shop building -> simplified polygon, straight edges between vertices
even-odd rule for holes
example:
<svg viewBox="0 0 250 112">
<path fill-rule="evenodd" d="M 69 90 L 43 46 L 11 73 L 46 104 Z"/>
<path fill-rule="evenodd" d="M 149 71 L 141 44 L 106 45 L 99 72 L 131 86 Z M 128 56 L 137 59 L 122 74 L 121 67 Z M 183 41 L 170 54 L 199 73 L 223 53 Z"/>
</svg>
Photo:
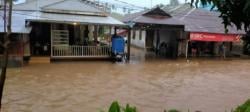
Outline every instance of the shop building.
<svg viewBox="0 0 250 112">
<path fill-rule="evenodd" d="M 155 8 L 148 11 L 132 14 L 126 16 L 123 21 L 129 25 L 133 25 L 133 28 L 136 29 L 131 41 L 132 45 L 137 46 L 144 49 L 152 48 L 160 53 L 167 54 L 174 50 L 177 57 L 181 57 L 182 56 L 189 57 L 193 56 L 197 57 L 208 56 L 220 56 L 221 52 L 222 46 L 226 56 L 232 56 L 237 55 L 244 52 L 237 48 L 241 45 L 242 41 L 241 37 L 246 33 L 241 30 L 237 30 L 237 28 L 232 26 L 228 26 L 228 31 L 229 32 L 225 33 L 225 29 L 223 24 L 221 18 L 219 18 L 220 13 L 218 12 L 210 11 L 202 9 L 194 8 L 190 7 L 190 4 L 184 4 L 176 6 L 167 6 L 163 8 Z M 143 28 L 150 28 L 152 25 L 158 28 L 159 34 L 155 31 L 152 31 L 155 36 L 148 36 L 150 35 L 149 31 L 143 31 Z M 168 14 L 168 18 L 164 18 L 159 15 L 159 11 L 163 13 Z M 155 16 L 146 16 L 147 12 L 154 13 Z M 174 49 L 169 49 L 169 45 L 173 45 L 174 42 Z M 160 26 L 167 23 L 168 27 L 164 27 Z M 137 26 L 142 26 L 148 22 L 146 26 L 140 28 Z M 151 23 L 147 21 L 151 19 Z M 157 40 L 157 33 L 159 36 Z M 173 48 L 173 46 L 170 47 Z"/>
</svg>

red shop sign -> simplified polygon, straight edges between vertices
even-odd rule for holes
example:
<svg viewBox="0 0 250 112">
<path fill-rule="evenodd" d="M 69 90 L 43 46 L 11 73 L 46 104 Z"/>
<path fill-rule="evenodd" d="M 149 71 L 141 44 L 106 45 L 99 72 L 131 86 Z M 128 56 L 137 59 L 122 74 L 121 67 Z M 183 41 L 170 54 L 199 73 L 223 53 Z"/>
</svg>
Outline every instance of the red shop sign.
<svg viewBox="0 0 250 112">
<path fill-rule="evenodd" d="M 191 32 L 190 35 L 190 40 L 193 41 L 201 41 L 216 42 L 240 42 L 241 38 L 241 35 L 233 34 L 225 34 L 209 33 L 195 32 Z"/>
</svg>

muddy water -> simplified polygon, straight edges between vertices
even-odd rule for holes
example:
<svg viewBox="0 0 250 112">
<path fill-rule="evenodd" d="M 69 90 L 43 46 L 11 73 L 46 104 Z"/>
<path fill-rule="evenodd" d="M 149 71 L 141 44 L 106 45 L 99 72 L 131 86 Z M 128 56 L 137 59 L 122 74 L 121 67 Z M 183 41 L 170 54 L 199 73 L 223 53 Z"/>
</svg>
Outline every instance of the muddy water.
<svg viewBox="0 0 250 112">
<path fill-rule="evenodd" d="M 167 60 L 150 60 L 146 61 L 133 61 L 129 64 L 115 64 L 108 62 L 66 62 L 47 64 L 34 64 L 18 69 L 9 69 L 4 92 L 2 112 L 97 112 L 108 107 L 112 101 L 117 100 L 124 104 L 129 103 L 136 106 L 140 112 L 163 112 L 164 109 L 176 108 L 187 112 L 189 110 L 193 111 L 198 110 L 203 110 L 203 112 L 225 112 L 225 110 L 230 110 L 250 97 L 250 60 L 229 60 L 225 61 L 219 60 L 193 60 L 189 62 L 182 60 L 171 61 Z"/>
</svg>

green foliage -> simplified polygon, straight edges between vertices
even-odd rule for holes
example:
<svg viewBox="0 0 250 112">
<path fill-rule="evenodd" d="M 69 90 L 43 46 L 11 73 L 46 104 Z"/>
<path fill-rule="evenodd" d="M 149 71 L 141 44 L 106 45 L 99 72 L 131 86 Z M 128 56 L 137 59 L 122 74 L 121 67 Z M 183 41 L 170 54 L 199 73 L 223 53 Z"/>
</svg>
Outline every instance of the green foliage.
<svg viewBox="0 0 250 112">
<path fill-rule="evenodd" d="M 223 24 L 225 25 L 226 33 L 227 31 L 227 27 L 233 24 L 239 29 L 245 29 L 246 31 L 250 31 L 250 0 L 191 0 L 191 4 L 195 4 L 197 7 L 199 2 L 200 2 L 204 5 L 211 4 L 209 5 L 214 5 L 214 7 L 217 7 L 219 12 L 222 14 L 220 16 L 223 20 Z"/>
<path fill-rule="evenodd" d="M 131 106 L 128 104 L 127 103 L 126 107 L 119 106 L 121 105 L 117 102 L 119 101 L 114 101 L 111 105 L 108 112 L 137 112 L 137 111 L 136 107 Z M 243 104 L 237 107 L 236 110 L 233 111 L 232 109 L 232 112 L 250 112 L 250 99 L 248 100 Z M 174 109 L 173 109 L 166 111 L 165 109 L 164 112 L 181 112 L 181 111 Z M 99 112 L 106 112 L 102 110 L 102 111 Z M 202 112 L 200 111 L 195 111 L 198 112 Z M 189 112 L 189 110 L 187 111 Z"/>
<path fill-rule="evenodd" d="M 167 112 L 181 112 L 175 109 L 172 109 Z"/>
<path fill-rule="evenodd" d="M 243 104 L 239 106 L 238 106 L 234 112 L 250 112 L 250 99 L 248 100 Z"/>
<path fill-rule="evenodd" d="M 121 112 L 120 106 L 118 102 L 116 101 L 114 101 L 111 105 L 109 109 L 109 112 Z"/>
<path fill-rule="evenodd" d="M 128 103 L 124 109 L 123 107 L 123 111 L 126 112 L 136 112 L 136 107 L 130 107 L 130 105 Z"/>
<path fill-rule="evenodd" d="M 128 104 L 127 103 L 126 107 L 119 106 L 121 105 L 117 102 L 119 101 L 114 101 L 111 105 L 108 112 L 137 112 L 136 107 L 133 107 Z M 106 111 L 102 111 L 100 112 L 104 112 Z"/>
</svg>

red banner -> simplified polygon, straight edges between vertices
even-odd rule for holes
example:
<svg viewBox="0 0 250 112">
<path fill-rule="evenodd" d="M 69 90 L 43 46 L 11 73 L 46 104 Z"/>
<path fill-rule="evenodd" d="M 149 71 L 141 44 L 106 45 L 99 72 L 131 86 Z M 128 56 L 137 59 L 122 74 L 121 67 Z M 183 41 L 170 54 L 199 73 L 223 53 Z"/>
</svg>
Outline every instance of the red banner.
<svg viewBox="0 0 250 112">
<path fill-rule="evenodd" d="M 190 35 L 190 40 L 193 41 L 200 41 L 215 42 L 240 42 L 241 38 L 241 35 L 233 34 L 223 34 L 211 33 L 195 32 L 191 32 Z"/>
</svg>

